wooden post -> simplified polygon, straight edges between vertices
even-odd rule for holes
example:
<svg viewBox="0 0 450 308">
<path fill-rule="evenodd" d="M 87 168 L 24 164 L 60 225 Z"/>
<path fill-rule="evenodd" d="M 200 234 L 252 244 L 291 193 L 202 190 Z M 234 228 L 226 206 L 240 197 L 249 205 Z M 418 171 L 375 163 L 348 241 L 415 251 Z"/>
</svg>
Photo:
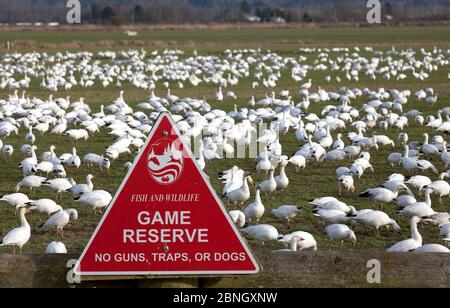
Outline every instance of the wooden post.
<svg viewBox="0 0 450 308">
<path fill-rule="evenodd" d="M 9 52 L 10 48 L 10 41 L 8 41 L 10 40 L 6 41 L 5 47 Z"/>
</svg>

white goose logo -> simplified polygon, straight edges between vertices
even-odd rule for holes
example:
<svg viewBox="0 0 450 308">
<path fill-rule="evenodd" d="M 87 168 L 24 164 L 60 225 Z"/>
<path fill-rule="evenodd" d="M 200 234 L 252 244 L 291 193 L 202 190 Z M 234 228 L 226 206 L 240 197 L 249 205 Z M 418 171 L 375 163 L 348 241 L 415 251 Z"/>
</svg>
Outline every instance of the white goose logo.
<svg viewBox="0 0 450 308">
<path fill-rule="evenodd" d="M 149 151 L 147 165 L 150 174 L 154 180 L 161 184 L 167 185 L 176 181 L 180 177 L 183 167 L 182 143 L 177 144 L 173 140 L 166 138 L 162 138 L 153 144 Z"/>
</svg>

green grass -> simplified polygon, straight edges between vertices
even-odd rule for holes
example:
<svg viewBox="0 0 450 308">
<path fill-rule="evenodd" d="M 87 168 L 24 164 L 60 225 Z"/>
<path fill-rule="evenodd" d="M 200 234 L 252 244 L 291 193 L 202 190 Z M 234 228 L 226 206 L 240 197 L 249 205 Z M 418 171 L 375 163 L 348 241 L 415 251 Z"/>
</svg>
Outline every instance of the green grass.
<svg viewBox="0 0 450 308">
<path fill-rule="evenodd" d="M 189 32 L 175 31 L 154 31 L 142 33 L 142 39 L 166 40 L 191 40 L 197 42 L 239 41 L 244 42 L 264 42 L 271 46 L 270 40 L 314 40 L 318 45 L 323 40 L 340 40 L 357 45 L 381 42 L 390 43 L 402 40 L 428 40 L 436 41 L 423 47 L 432 48 L 435 42 L 446 44 L 450 39 L 445 33 L 448 28 L 368 29 L 341 29 L 253 30 L 231 31 L 227 30 L 211 32 L 198 30 Z M 261 222 L 273 224 L 283 233 L 299 230 L 309 231 L 317 238 L 321 250 L 328 250 L 328 241 L 322 231 L 326 224 L 313 216 L 306 202 L 312 198 L 337 195 L 337 182 L 334 170 L 339 166 L 347 166 L 351 164 L 347 159 L 338 163 L 326 162 L 317 167 L 310 165 L 298 175 L 291 165 L 286 170 L 291 183 L 286 192 L 274 194 L 275 200 L 268 201 L 262 199 L 267 211 Z M 448 66 L 433 74 L 429 80 L 421 82 L 409 78 L 403 81 L 368 80 L 363 78 L 358 82 L 327 83 L 323 81 L 325 74 L 321 72 L 312 72 L 309 77 L 313 79 L 314 86 L 336 91 L 342 86 L 376 89 L 380 87 L 403 89 L 409 89 L 413 92 L 425 87 L 433 87 L 441 95 L 436 106 L 428 106 L 412 97 L 404 111 L 415 108 L 422 110 L 426 115 L 435 113 L 439 109 L 450 105 L 447 74 L 449 70 Z M 358 198 L 357 193 L 382 183 L 385 177 L 394 172 L 405 172 L 400 169 L 394 170 L 387 163 L 387 155 L 394 149 L 384 148 L 378 151 L 371 151 L 375 174 L 366 173 L 361 180 L 356 181 L 357 194 L 344 193 L 341 200 L 359 208 L 377 208 L 370 200 Z M 181 97 L 205 98 L 214 107 L 231 111 L 235 104 L 243 108 L 251 96 L 262 97 L 268 90 L 261 88 L 251 90 L 251 79 L 246 79 L 232 89 L 240 98 L 236 101 L 214 102 L 215 86 L 204 85 L 194 88 L 186 84 L 184 90 L 171 88 L 175 94 Z M 119 32 L 73 31 L 69 36 L 63 32 L 19 32 L 0 32 L 0 39 L 17 39 L 59 43 L 75 40 L 123 39 Z M 80 215 L 79 219 L 66 227 L 64 242 L 71 253 L 80 253 L 101 217 L 80 206 L 75 206 Z M 356 230 L 358 241 L 357 249 L 383 250 L 395 242 L 409 237 L 408 220 L 396 214 L 394 205 L 387 205 L 386 210 L 394 218 L 398 220 L 404 231 L 402 235 L 381 231 L 382 237 L 376 238 L 373 231 L 360 226 Z M 80 183 L 84 182 L 85 175 L 90 172 L 95 176 L 94 183 L 96 189 L 104 189 L 114 193 L 125 174 L 122 164 L 133 159 L 132 155 L 124 155 L 114 162 L 109 175 L 103 174 L 97 169 L 89 170 L 83 165 L 80 170 L 68 169 L 68 175 Z M 21 160 L 20 147 L 24 142 L 25 131 L 21 131 L 20 135 L 7 138 L 4 143 L 13 145 L 16 151 L 11 160 L 0 159 L 0 195 L 12 192 L 15 185 L 23 176 L 17 166 Z M 113 86 L 105 89 L 98 86 L 90 89 L 75 88 L 69 92 L 57 92 L 58 97 L 72 96 L 72 101 L 84 96 L 94 112 L 99 110 L 101 104 L 107 104 L 117 97 L 119 90 Z M 58 240 L 54 231 L 38 232 L 35 228 L 47 218 L 33 214 L 28 217 L 33 228 L 31 240 L 24 248 L 25 253 L 42 253 L 50 241 Z M 235 165 L 248 170 L 255 170 L 254 159 L 212 161 L 207 167 L 206 172 L 213 180 L 213 184 L 220 196 L 222 186 L 216 179 L 216 173 Z M 101 133 L 92 136 L 88 141 L 76 144 L 80 158 L 90 152 L 101 154 L 113 140 L 103 128 Z M 70 152 L 73 146 L 68 138 L 47 135 L 37 137 L 38 154 L 44 153 L 54 143 L 57 147 L 57 154 Z M 304 207 L 303 212 L 294 219 L 288 229 L 282 221 L 270 215 L 271 209 L 283 204 L 296 204 Z M 1 202 L 0 207 L 0 235 L 17 226 L 18 222 L 11 207 Z M 124 84 L 125 100 L 132 106 L 147 99 L 148 93 Z M 297 96 L 298 85 L 285 75 L 275 90 L 288 89 L 293 93 L 296 103 L 300 100 Z M 283 151 L 289 155 L 298 148 L 294 133 L 282 137 Z M 431 130 L 411 124 L 407 131 L 411 140 L 421 140 L 424 132 L 434 135 Z M 439 242 L 438 229 L 428 228 L 421 231 L 426 242 Z M 30 96 L 45 98 L 50 94 L 39 89 L 36 81 L 27 92 Z M 54 193 L 45 188 L 39 188 L 37 195 L 31 194 L 29 198 L 54 198 Z M 285 55 L 295 55 L 292 50 L 303 46 L 294 44 L 288 47 L 279 46 L 275 48 Z M 444 205 L 440 205 L 433 199 L 435 211 L 449 211 L 449 199 L 445 199 Z M 319 114 L 325 104 L 312 104 L 309 111 Z M 64 208 L 73 207 L 70 196 L 65 196 L 61 204 Z M 395 140 L 399 130 L 384 132 L 374 129 L 379 133 L 388 135 Z M 318 53 L 307 55 L 309 65 L 313 62 Z M 165 96 L 165 90 L 159 85 L 156 95 Z M 256 184 L 266 178 L 253 174 Z M 361 107 L 365 100 L 352 102 L 357 107 Z M 0 99 L 7 97 L 8 92 L 1 91 Z M 206 47 L 199 52 L 213 52 Z M 434 160 L 440 171 L 443 165 Z M 341 132 L 346 133 L 353 130 L 349 127 Z M 0 252 L 8 252 L 7 248 L 0 248 Z M 249 202 L 253 201 L 254 195 L 253 191 Z M 275 242 L 270 247 L 279 247 Z M 250 245 L 257 245 L 253 240 Z"/>
<path fill-rule="evenodd" d="M 241 29 L 203 30 L 199 29 L 187 30 L 142 30 L 137 37 L 127 37 L 123 35 L 121 29 L 104 31 L 94 30 L 79 30 L 65 31 L 28 31 L 24 30 L 0 31 L 0 40 L 25 40 L 50 43 L 66 43 L 74 41 L 93 42 L 100 40 L 150 40 L 166 42 L 170 41 L 179 42 L 191 42 L 199 44 L 206 43 L 221 43 L 270 44 L 274 42 L 289 41 L 305 41 L 350 43 L 354 42 L 365 43 L 384 43 L 391 44 L 406 41 L 414 42 L 425 41 L 441 43 L 450 43 L 449 28 L 444 26 L 426 26 L 422 27 L 372 27 L 350 28 L 346 27 L 336 28 L 306 28 L 284 29 L 277 28 L 269 29 Z"/>
</svg>

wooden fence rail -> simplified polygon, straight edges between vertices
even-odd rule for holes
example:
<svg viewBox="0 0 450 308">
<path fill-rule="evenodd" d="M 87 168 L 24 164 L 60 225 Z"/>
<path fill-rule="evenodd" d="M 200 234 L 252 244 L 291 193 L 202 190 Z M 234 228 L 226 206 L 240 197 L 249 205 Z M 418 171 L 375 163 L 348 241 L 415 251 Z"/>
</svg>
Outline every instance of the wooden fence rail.
<svg viewBox="0 0 450 308">
<path fill-rule="evenodd" d="M 63 255 L 18 255 L 0 254 L 0 287 L 153 287 L 289 287 L 406 287 L 410 288 L 421 287 L 450 287 L 450 256 L 443 254 L 388 254 L 380 252 L 361 251 L 357 252 L 312 252 L 290 253 L 274 253 L 261 249 L 256 249 L 255 253 L 263 268 L 261 273 L 253 276 L 218 278 L 210 278 L 150 279 L 146 277 L 132 277 L 137 279 L 114 280 L 110 279 L 83 281 L 79 284 L 69 284 L 66 279 L 69 269 L 66 265 L 68 260 L 79 256 Z M 381 283 L 368 284 L 367 275 L 370 269 L 368 265 L 369 260 L 378 260 L 381 266 L 380 271 Z"/>
</svg>

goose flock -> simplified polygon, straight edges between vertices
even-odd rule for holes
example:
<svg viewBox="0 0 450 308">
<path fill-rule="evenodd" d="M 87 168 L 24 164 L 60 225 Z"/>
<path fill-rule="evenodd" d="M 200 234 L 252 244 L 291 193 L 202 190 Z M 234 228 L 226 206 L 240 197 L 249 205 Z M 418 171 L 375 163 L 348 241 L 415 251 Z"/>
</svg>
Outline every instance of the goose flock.
<svg viewBox="0 0 450 308">
<path fill-rule="evenodd" d="M 68 253 L 64 241 L 64 229 L 70 222 L 82 225 L 88 214 L 99 216 L 110 203 L 115 190 L 96 186 L 97 173 L 106 180 L 113 175 L 125 176 L 160 112 L 170 112 L 185 142 L 194 148 L 199 166 L 207 172 L 221 168 L 217 179 L 209 174 L 215 186 L 222 184 L 221 193 L 232 219 L 245 236 L 258 242 L 270 242 L 283 246 L 273 252 L 285 252 L 325 248 L 324 239 L 329 238 L 328 249 L 338 243 L 341 248 L 348 240 L 354 247 L 360 237 L 382 238 L 385 244 L 397 239 L 407 220 L 412 236 L 393 245 L 387 252 L 450 252 L 450 215 L 445 211 L 450 199 L 450 150 L 446 139 L 450 131 L 450 101 L 445 89 L 419 86 L 413 89 L 394 89 L 392 84 L 427 83 L 443 71 L 450 80 L 450 50 L 436 48 L 378 50 L 373 47 L 331 48 L 302 48 L 288 55 L 260 49 L 227 50 L 217 55 L 188 54 L 180 50 L 148 51 L 143 50 L 86 52 L 30 53 L 12 53 L 0 57 L 0 147 L 5 164 L 18 161 L 17 167 L 4 173 L 1 180 L 4 193 L 0 200 L 1 211 L 16 214 L 12 221 L 2 221 L 6 215 L 0 216 L 0 226 L 20 223 L 16 228 L 0 230 L 3 235 L 0 245 L 20 250 L 37 234 L 53 232 L 45 253 Z M 106 91 L 114 86 L 120 94 L 114 101 L 92 103 L 84 98 L 74 99 L 68 95 L 77 91 Z M 145 101 L 127 104 L 125 95 L 135 89 L 149 93 Z M 57 154 L 59 144 L 48 144 L 46 135 L 71 144 L 67 152 Z M 27 215 L 48 215 L 40 226 L 30 226 Z M 198 88 L 198 98 L 183 98 L 174 92 Z M 424 244 L 420 228 L 436 235 L 432 243 Z M 315 185 L 326 187 L 331 193 L 327 196 L 314 195 Z M 107 148 L 98 148 L 94 141 L 99 135 L 108 140 Z M 389 84 L 390 88 L 376 87 L 356 87 L 360 83 L 377 86 L 377 82 Z M 49 92 L 48 98 L 32 96 L 33 91 Z M 21 176 L 20 180 L 11 185 L 12 172 Z M 83 183 L 76 183 L 73 175 L 82 173 Z M 49 198 L 34 198 L 44 191 Z M 319 180 L 312 174 L 321 171 Z M 297 230 L 307 224 L 308 230 Z"/>
</svg>

